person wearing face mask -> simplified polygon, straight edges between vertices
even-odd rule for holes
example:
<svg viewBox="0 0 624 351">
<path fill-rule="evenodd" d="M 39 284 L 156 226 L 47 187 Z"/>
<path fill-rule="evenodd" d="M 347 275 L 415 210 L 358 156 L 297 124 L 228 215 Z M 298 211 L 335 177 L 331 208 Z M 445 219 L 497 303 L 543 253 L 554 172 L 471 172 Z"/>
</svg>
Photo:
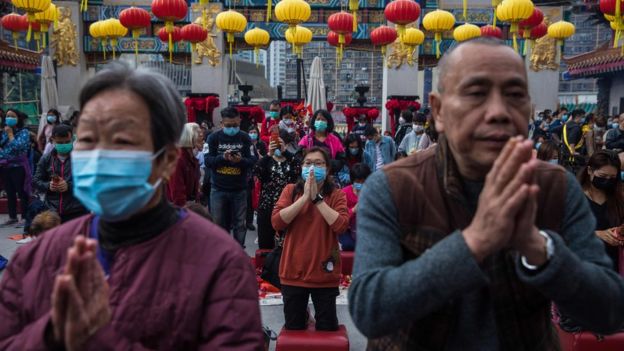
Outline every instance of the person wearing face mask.
<svg viewBox="0 0 624 351">
<path fill-rule="evenodd" d="M 558 165 L 559 163 L 559 154 L 556 145 L 549 141 L 545 141 L 540 143 L 540 142 L 536 143 L 537 159 L 542 160 L 551 164 Z"/>
<path fill-rule="evenodd" d="M 353 181 L 352 184 L 341 189 L 345 194 L 348 210 L 349 208 L 349 226 L 346 232 L 339 236 L 339 243 L 340 241 L 342 251 L 354 251 L 356 243 L 356 218 L 358 199 L 361 190 L 366 180 L 371 173 L 370 168 L 364 163 L 357 163 L 350 169 L 350 177 Z"/>
<path fill-rule="evenodd" d="M 279 128 L 281 132 L 283 130 L 289 133 L 293 133 L 298 132 L 296 123 L 295 112 L 292 106 L 288 105 L 281 108 L 280 113 L 280 117 Z"/>
<path fill-rule="evenodd" d="M 162 183 L 174 172 L 179 154 L 178 142 L 185 122 L 185 108 L 174 84 L 161 74 L 144 69 L 133 69 L 123 62 L 115 62 L 105 67 L 86 83 L 80 94 L 81 115 L 71 160 L 74 195 L 93 213 L 56 227 L 28 245 L 20 247 L 3 273 L 0 292 L 0 350 L 98 349 L 119 350 L 195 350 L 264 351 L 255 273 L 245 252 L 221 228 L 193 212 L 172 206 L 166 199 Z"/>
<path fill-rule="evenodd" d="M 208 140 L 208 147 L 209 151 L 205 158 L 207 165 L 211 171 L 210 209 L 217 224 L 233 234 L 235 239 L 244 247 L 247 228 L 246 221 L 247 212 L 248 174 L 258 158 L 251 153 L 252 145 L 251 139 L 247 133 L 239 131 L 241 120 L 238 112 L 235 108 L 229 107 L 221 111 L 223 126 L 222 130 L 212 133 Z"/>
<path fill-rule="evenodd" d="M 410 155 L 421 149 L 420 146 L 422 138 L 425 137 L 425 130 L 424 126 L 425 122 L 425 118 L 423 114 L 418 114 L 416 119 L 414 120 L 413 127 L 412 131 L 408 134 L 406 136 L 398 147 L 398 151 L 408 153 L 406 154 Z"/>
<path fill-rule="evenodd" d="M 366 128 L 369 124 L 368 118 L 365 114 L 361 114 L 358 120 L 358 124 L 354 127 L 351 133 L 360 137 L 362 141 L 363 142 L 367 141 L 364 135 Z"/>
<path fill-rule="evenodd" d="M 18 196 L 20 200 L 22 218 L 24 218 L 28 204 L 31 191 L 32 174 L 29 162 L 28 155 L 30 144 L 30 135 L 28 130 L 24 124 L 27 118 L 25 114 L 20 111 L 13 109 L 8 109 L 3 120 L 3 130 L 0 136 L 0 167 L 2 170 L 4 187 L 7 195 L 9 218 L 2 226 L 13 226 L 18 224 L 17 213 L 17 200 Z M 23 224 L 19 222 L 19 227 Z"/>
<path fill-rule="evenodd" d="M 605 148 L 611 150 L 620 151 L 624 151 L 624 113 L 619 116 L 619 118 L 614 120 L 618 122 L 612 122 L 612 129 L 607 132 L 605 139 Z"/>
<path fill-rule="evenodd" d="M 261 186 L 259 201 L 257 212 L 258 236 L 258 241 L 259 249 L 273 249 L 275 245 L 275 238 L 276 232 L 271 222 L 271 217 L 273 209 L 282 191 L 287 184 L 291 184 L 296 182 L 301 172 L 300 162 L 292 157 L 286 155 L 286 145 L 283 139 L 279 138 L 279 143 L 273 142 L 269 143 L 269 153 L 263 157 L 254 168 L 253 173 L 258 180 Z"/>
<path fill-rule="evenodd" d="M 367 163 L 368 157 L 364 152 L 363 144 L 359 136 L 352 133 L 346 136 L 344 143 L 344 146 L 346 150 L 346 156 L 345 163 L 338 173 L 338 179 L 342 187 L 349 185 L 352 182 L 350 174 L 351 174 L 351 170 L 355 164 L 360 163 Z"/>
<path fill-rule="evenodd" d="M 199 152 L 198 146 L 202 140 L 201 129 L 197 123 L 185 123 L 182 134 L 178 143 L 180 150 L 180 154 L 174 171 L 166 185 L 166 189 L 167 199 L 173 204 L 180 207 L 184 207 L 187 202 L 196 202 L 199 200 L 200 188 L 200 165 L 197 156 Z"/>
<path fill-rule="evenodd" d="M 254 125 L 249 128 L 248 134 L 251 140 L 251 147 L 250 152 L 254 157 L 254 165 L 249 169 L 253 169 L 256 164 L 256 161 L 267 155 L 267 148 L 265 142 L 259 139 L 259 129 Z M 247 231 L 248 230 L 254 231 L 256 228 L 253 223 L 254 221 L 254 214 L 255 210 L 253 207 L 253 196 L 256 185 L 254 179 L 252 172 L 248 172 L 247 187 L 247 199 L 246 222 Z"/>
<path fill-rule="evenodd" d="M 55 109 L 50 109 L 47 113 L 45 117 L 45 123 L 39 131 L 37 141 L 40 152 L 45 155 L 52 151 L 54 147 L 51 140 L 52 136 L 52 132 L 55 126 L 59 125 L 61 121 L 61 115 L 59 111 Z"/>
<path fill-rule="evenodd" d="M 280 115 L 281 103 L 277 100 L 273 100 L 269 106 L 269 110 L 261 124 L 261 132 L 260 137 L 263 142 L 268 145 L 270 141 L 271 129 L 274 125 L 278 125 L 281 120 Z"/>
<path fill-rule="evenodd" d="M 285 231 L 279 274 L 284 302 L 285 330 L 306 330 L 308 323 L 307 307 L 310 294 L 314 305 L 316 325 L 316 330 L 325 331 L 334 331 L 338 329 L 338 323 L 336 311 L 336 298 L 339 294 L 338 286 L 340 281 L 341 265 L 339 250 L 338 235 L 344 232 L 348 225 L 349 216 L 346 199 L 343 192 L 335 188 L 331 178 L 330 159 L 328 152 L 324 148 L 313 147 L 304 151 L 301 176 L 297 183 L 287 185 L 282 192 L 272 212 L 272 225 L 278 231 Z"/>
<path fill-rule="evenodd" d="M 400 145 L 404 139 L 412 130 L 412 125 L 413 115 L 410 110 L 403 110 L 399 119 L 399 125 L 395 134 L 394 139 L 396 145 Z"/>
<path fill-rule="evenodd" d="M 54 150 L 42 157 L 38 163 L 37 170 L 33 179 L 33 185 L 39 191 L 45 194 L 44 198 L 44 202 L 47 208 L 56 212 L 60 216 L 62 224 L 64 223 L 87 214 L 87 210 L 75 196 L 73 186 L 71 152 L 73 148 L 72 138 L 73 138 L 72 127 L 63 124 L 55 126 L 52 135 L 52 140 L 54 144 Z"/>
<path fill-rule="evenodd" d="M 586 167 L 579 172 L 578 178 L 596 220 L 596 235 L 605 242 L 607 252 L 614 264 L 614 269 L 620 269 L 619 253 L 624 244 L 624 233 L 616 234 L 616 229 L 624 223 L 624 186 L 620 180 L 621 163 L 617 154 L 611 151 L 602 150 L 597 152 L 590 158 Z"/>
<path fill-rule="evenodd" d="M 334 173 L 342 168 L 345 157 L 345 151 L 341 141 L 334 133 L 334 122 L 330 113 L 325 110 L 319 110 L 314 113 L 314 117 L 310 120 L 311 132 L 303 137 L 299 142 L 299 146 L 304 149 L 309 149 L 313 147 L 322 147 L 329 151 L 330 158 L 332 159 L 331 168 Z"/>
</svg>

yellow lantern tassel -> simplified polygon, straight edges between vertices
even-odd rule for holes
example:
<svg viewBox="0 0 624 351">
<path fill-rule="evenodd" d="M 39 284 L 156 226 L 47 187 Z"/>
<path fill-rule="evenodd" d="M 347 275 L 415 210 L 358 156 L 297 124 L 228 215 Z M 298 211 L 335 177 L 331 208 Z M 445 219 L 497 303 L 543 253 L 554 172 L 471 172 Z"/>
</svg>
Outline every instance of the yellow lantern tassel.
<svg viewBox="0 0 624 351">
<path fill-rule="evenodd" d="M 357 23 L 357 11 L 353 11 L 352 13 L 353 19 L 353 32 L 356 33 L 357 31 L 358 24 Z"/>
<path fill-rule="evenodd" d="M 234 34 L 232 33 L 227 33 L 227 41 L 229 45 L 229 55 L 231 60 L 233 56 L 233 53 L 232 55 L 233 50 Z"/>
<path fill-rule="evenodd" d="M 516 53 L 518 52 L 517 35 L 517 33 L 515 32 L 513 32 L 513 47 Z"/>
<path fill-rule="evenodd" d="M 386 51 L 386 45 L 382 45 L 381 47 L 381 51 L 382 57 L 383 55 L 385 59 Z"/>
<path fill-rule="evenodd" d="M 116 50 L 117 40 L 113 38 L 110 40 L 111 48 L 112 46 L 113 57 L 114 61 L 116 58 Z"/>
<path fill-rule="evenodd" d="M 207 29 L 207 10 L 205 5 L 202 10 L 202 25 L 204 29 Z"/>
<path fill-rule="evenodd" d="M 103 52 L 103 58 L 105 61 L 107 57 L 106 56 L 106 46 L 105 39 L 101 39 L 101 44 Z"/>
<path fill-rule="evenodd" d="M 39 32 L 35 32 L 34 35 L 35 40 L 37 45 L 37 50 L 38 52 L 41 51 L 40 42 L 40 34 Z"/>
<path fill-rule="evenodd" d="M 168 42 L 169 60 L 171 64 L 172 62 L 173 44 L 172 36 L 172 32 L 169 32 L 168 35 Z"/>
<path fill-rule="evenodd" d="M 497 22 L 496 7 L 494 7 L 493 10 L 493 27 L 496 27 Z"/>
<path fill-rule="evenodd" d="M 88 7 L 88 3 L 87 1 L 89 0 L 81 0 L 80 10 L 83 12 L 86 12 Z"/>
<path fill-rule="evenodd" d="M 440 57 L 440 43 L 442 38 L 442 34 L 440 32 L 436 32 L 434 36 L 434 38 L 436 46 L 436 58 L 439 59 Z"/>
<path fill-rule="evenodd" d="M 527 49 L 528 43 L 526 39 L 524 40 L 523 51 L 523 56 L 526 56 L 527 54 Z"/>
<path fill-rule="evenodd" d="M 254 53 L 256 64 L 256 68 L 260 67 L 259 66 L 259 49 L 256 45 L 256 47 L 254 47 Z"/>
<path fill-rule="evenodd" d="M 42 33 L 42 38 L 43 48 L 46 48 L 47 42 L 47 33 L 43 32 Z"/>
<path fill-rule="evenodd" d="M 138 39 L 140 35 L 140 29 L 133 29 L 132 31 L 132 35 L 134 44 L 135 54 L 135 58 L 139 57 L 138 56 Z"/>
<path fill-rule="evenodd" d="M 397 25 L 397 31 L 398 35 L 401 39 L 400 40 L 402 43 L 402 38 L 405 31 L 405 26 L 403 25 Z"/>
<path fill-rule="evenodd" d="M 463 0 L 463 16 L 464 22 L 467 22 L 467 10 L 468 2 L 467 0 Z"/>
<path fill-rule="evenodd" d="M 27 42 L 30 42 L 31 38 L 32 29 L 32 25 L 30 21 L 29 21 L 28 25 L 28 29 L 26 39 Z"/>
<path fill-rule="evenodd" d="M 12 32 L 12 37 L 14 42 L 14 46 L 16 50 L 18 49 L 18 45 L 17 42 L 19 38 L 19 32 Z"/>
<path fill-rule="evenodd" d="M 272 12 L 272 0 L 267 0 L 267 6 L 266 21 L 268 24 L 271 20 Z"/>
</svg>

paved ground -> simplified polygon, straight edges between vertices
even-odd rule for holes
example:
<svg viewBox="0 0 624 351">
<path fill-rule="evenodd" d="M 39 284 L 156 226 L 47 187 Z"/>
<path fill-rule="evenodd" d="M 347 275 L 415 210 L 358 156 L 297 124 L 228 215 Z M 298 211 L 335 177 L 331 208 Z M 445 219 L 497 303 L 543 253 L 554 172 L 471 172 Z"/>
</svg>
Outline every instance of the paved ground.
<svg viewBox="0 0 624 351">
<path fill-rule="evenodd" d="M 366 340 L 354 326 L 350 316 L 346 305 L 339 305 L 337 308 L 339 322 L 345 325 L 348 331 L 350 342 L 350 350 L 355 351 L 365 350 Z M 261 309 L 263 324 L 278 332 L 281 328 L 284 322 L 283 315 L 282 306 L 262 306 Z M 21 233 L 22 228 L 0 228 L 0 255 L 10 259 L 14 252 L 19 246 L 13 240 L 7 239 L 11 235 Z M 257 236 L 256 232 L 248 232 L 246 246 L 246 251 L 250 256 L 254 256 L 257 246 L 254 242 Z M 5 215 L 0 215 L 0 223 L 4 222 L 9 217 Z M 271 350 L 275 349 L 274 341 L 271 345 Z"/>
</svg>

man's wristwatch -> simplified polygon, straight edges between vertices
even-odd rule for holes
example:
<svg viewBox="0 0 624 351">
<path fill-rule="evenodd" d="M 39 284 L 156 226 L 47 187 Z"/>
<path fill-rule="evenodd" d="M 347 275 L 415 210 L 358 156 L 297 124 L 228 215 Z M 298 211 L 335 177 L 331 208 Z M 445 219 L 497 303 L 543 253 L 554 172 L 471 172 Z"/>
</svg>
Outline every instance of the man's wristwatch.
<svg viewBox="0 0 624 351">
<path fill-rule="evenodd" d="M 550 261 L 554 254 L 555 249 L 554 248 L 554 243 L 551 237 L 545 232 L 541 230 L 538 233 L 545 238 L 546 254 L 546 262 Z M 533 265 L 529 264 L 527 261 L 526 257 L 522 256 L 521 258 L 521 262 L 524 267 L 529 270 L 538 270 L 540 267 Z"/>
<path fill-rule="evenodd" d="M 323 196 L 319 193 L 320 194 L 317 194 L 315 198 L 312 201 L 312 203 L 316 205 L 317 204 L 324 200 Z"/>
</svg>

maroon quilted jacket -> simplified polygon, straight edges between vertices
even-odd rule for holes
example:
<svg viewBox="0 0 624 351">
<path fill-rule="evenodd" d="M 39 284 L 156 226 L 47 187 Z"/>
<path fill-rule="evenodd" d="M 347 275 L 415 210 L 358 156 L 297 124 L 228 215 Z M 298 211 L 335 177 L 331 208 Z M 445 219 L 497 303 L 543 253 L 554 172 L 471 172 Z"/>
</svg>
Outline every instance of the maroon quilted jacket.
<svg viewBox="0 0 624 351">
<path fill-rule="evenodd" d="M 108 280 L 110 290 L 111 322 L 95 334 L 89 342 L 88 350 L 226 350 L 230 351 L 264 350 L 255 274 L 249 259 L 238 244 L 217 226 L 190 212 L 185 218 L 162 234 L 145 242 L 120 249 L 116 252 Z M 47 350 L 43 338 L 45 328 L 50 320 L 51 294 L 55 277 L 65 264 L 67 251 L 76 235 L 85 235 L 93 217 L 85 216 L 47 232 L 38 240 L 17 250 L 0 282 L 0 350 Z"/>
</svg>

